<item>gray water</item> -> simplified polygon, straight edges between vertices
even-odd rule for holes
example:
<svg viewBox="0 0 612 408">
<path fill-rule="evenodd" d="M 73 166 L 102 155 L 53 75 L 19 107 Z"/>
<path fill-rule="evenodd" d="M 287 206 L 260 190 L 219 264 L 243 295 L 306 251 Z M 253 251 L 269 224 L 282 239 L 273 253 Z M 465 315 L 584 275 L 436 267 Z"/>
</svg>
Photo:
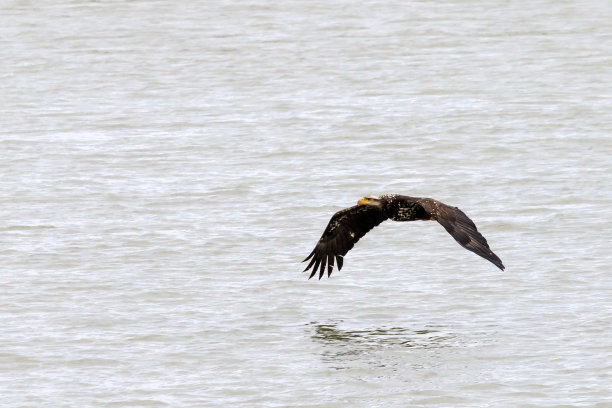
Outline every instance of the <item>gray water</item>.
<svg viewBox="0 0 612 408">
<path fill-rule="evenodd" d="M 524 2 L 488 1 L 411 2 L 291 1 L 206 2 L 116 1 L 92 2 L 3 2 L 0 20 L 0 397 L 3 407 L 73 406 L 78 407 L 421 407 L 612 407 L 612 231 L 610 209 L 612 202 L 612 5 L 597 0 Z M 332 214 L 365 195 L 387 193 L 430 196 L 465 210 L 507 266 L 505 273 L 461 247 L 436 223 L 385 223 L 365 236 L 346 257 L 342 271 L 320 281 L 308 280 L 300 261 L 311 251 Z"/>
</svg>

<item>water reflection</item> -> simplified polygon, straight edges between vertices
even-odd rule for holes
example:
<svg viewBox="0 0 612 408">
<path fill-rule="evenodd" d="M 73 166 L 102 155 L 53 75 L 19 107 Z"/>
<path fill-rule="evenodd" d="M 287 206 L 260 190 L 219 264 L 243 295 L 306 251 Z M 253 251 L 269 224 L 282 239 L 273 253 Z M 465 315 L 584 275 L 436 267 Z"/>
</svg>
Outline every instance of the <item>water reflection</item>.
<svg viewBox="0 0 612 408">
<path fill-rule="evenodd" d="M 311 337 L 314 342 L 322 345 L 324 349 L 322 355 L 324 360 L 333 364 L 334 368 L 341 369 L 347 368 L 355 363 L 363 363 L 380 367 L 391 367 L 397 364 L 397 359 L 392 357 L 397 353 L 405 354 L 408 349 L 412 349 L 416 352 L 435 349 L 452 347 L 457 345 L 456 335 L 445 331 L 443 327 L 432 326 L 416 329 L 412 329 L 400 327 L 381 327 L 377 328 L 352 330 L 337 327 L 342 321 L 324 323 L 314 322 L 308 323 L 311 331 Z M 414 368 L 420 368 L 417 363 Z"/>
</svg>

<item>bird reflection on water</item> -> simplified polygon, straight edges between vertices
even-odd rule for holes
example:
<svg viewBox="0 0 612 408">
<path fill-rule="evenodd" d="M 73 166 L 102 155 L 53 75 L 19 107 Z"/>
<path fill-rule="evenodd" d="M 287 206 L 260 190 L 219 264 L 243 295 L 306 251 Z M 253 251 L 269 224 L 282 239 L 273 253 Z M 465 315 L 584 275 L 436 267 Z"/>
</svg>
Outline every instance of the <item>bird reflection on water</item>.
<svg viewBox="0 0 612 408">
<path fill-rule="evenodd" d="M 404 352 L 408 349 L 418 349 L 422 351 L 432 349 L 447 348 L 457 346 L 458 342 L 454 334 L 447 332 L 441 327 L 430 326 L 420 329 L 411 329 L 396 327 L 353 330 L 345 330 L 338 327 L 338 322 L 324 323 L 312 322 L 308 324 L 312 330 L 311 339 L 324 347 L 323 356 L 324 360 L 334 364 L 335 368 L 342 369 L 351 362 L 364 362 L 369 365 L 386 366 L 393 365 L 390 353 Z M 337 363 L 342 363 L 339 367 Z M 414 368 L 419 368 L 417 364 Z"/>
</svg>

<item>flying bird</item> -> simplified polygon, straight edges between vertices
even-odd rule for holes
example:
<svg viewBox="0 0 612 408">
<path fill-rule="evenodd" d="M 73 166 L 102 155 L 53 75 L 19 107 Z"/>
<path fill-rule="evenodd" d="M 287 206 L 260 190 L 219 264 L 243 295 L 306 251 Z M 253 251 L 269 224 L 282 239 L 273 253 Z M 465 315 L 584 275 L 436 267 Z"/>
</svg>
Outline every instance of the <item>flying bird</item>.
<svg viewBox="0 0 612 408">
<path fill-rule="evenodd" d="M 303 262 L 310 261 L 304 272 L 312 268 L 311 279 L 319 271 L 319 279 L 321 279 L 327 266 L 327 276 L 331 276 L 335 262 L 339 271 L 343 265 L 343 258 L 350 249 L 369 231 L 387 219 L 397 221 L 434 220 L 441 224 L 454 239 L 463 247 L 473 252 L 491 262 L 503 271 L 505 268 L 500 258 L 491 251 L 486 240 L 478 231 L 472 220 L 459 208 L 450 206 L 434 199 L 414 197 L 392 194 L 378 196 L 368 196 L 360 198 L 357 205 L 339 211 L 332 216 L 318 243 L 310 254 Z"/>
</svg>

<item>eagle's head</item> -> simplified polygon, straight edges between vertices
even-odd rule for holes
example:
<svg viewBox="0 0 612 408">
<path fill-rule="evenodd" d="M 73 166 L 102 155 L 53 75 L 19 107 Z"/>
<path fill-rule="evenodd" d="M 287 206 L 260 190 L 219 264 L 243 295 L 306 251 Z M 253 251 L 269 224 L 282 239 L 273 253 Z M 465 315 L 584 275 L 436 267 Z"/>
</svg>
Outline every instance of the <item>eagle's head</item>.
<svg viewBox="0 0 612 408">
<path fill-rule="evenodd" d="M 381 197 L 377 196 L 367 196 L 360 198 L 358 201 L 358 205 L 363 205 L 380 206 L 382 203 Z"/>
</svg>

